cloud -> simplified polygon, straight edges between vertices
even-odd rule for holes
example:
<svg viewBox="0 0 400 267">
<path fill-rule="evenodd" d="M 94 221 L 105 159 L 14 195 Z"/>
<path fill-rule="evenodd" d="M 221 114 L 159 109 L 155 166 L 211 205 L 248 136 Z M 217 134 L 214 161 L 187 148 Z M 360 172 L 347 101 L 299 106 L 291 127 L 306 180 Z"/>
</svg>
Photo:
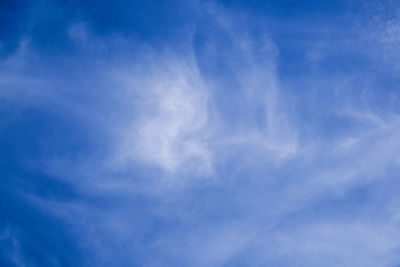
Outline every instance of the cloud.
<svg viewBox="0 0 400 267">
<path fill-rule="evenodd" d="M 82 254 L 83 265 L 114 266 L 136 265 L 143 266 L 220 266 L 227 265 L 266 266 L 337 266 L 392 266 L 398 259 L 398 184 L 395 180 L 400 160 L 398 135 L 400 123 L 395 104 L 378 105 L 391 97 L 382 91 L 384 87 L 376 76 L 339 68 L 332 71 L 326 61 L 332 59 L 329 52 L 347 50 L 348 43 L 341 45 L 317 39 L 316 55 L 310 55 L 315 72 L 294 73 L 285 64 L 294 60 L 270 32 L 269 22 L 245 13 L 230 11 L 219 6 L 198 4 L 205 8 L 197 12 L 196 22 L 181 29 L 186 37 L 152 46 L 145 42 L 119 34 L 104 36 L 96 32 L 89 22 L 75 20 L 67 25 L 67 36 L 77 49 L 74 53 L 51 60 L 33 49 L 30 42 L 22 43 L 18 51 L 0 66 L 12 76 L 1 75 L 1 85 L 8 88 L 0 93 L 9 106 L 18 103 L 23 119 L 17 120 L 4 136 L 13 141 L 18 164 L 29 171 L 13 176 L 17 182 L 10 194 L 20 201 L 32 205 L 24 208 L 47 222 L 55 218 L 55 227 L 39 248 L 50 251 L 47 264 L 63 262 L 66 254 L 46 240 L 60 228 L 68 230 L 59 235 L 69 237 L 63 244 L 73 243 Z M 26 229 L 25 235 L 13 237 L 8 227 L 0 235 L 0 241 L 7 240 L 7 257 L 13 259 L 25 253 L 28 260 L 36 260 L 22 244 L 29 227 L 10 218 L 11 225 Z M 47 229 L 51 225 L 38 220 Z M 39 230 L 34 230 L 39 237 L 44 234 Z"/>
<path fill-rule="evenodd" d="M 276 263 L 284 266 L 295 264 L 299 266 L 317 266 L 323 264 L 327 264 L 330 266 L 342 265 L 340 266 L 374 266 L 378 265 L 391 266 L 397 262 L 399 257 L 395 256 L 398 249 L 398 243 L 392 238 L 399 235 L 398 229 L 393 226 L 389 226 L 384 223 L 378 223 L 370 224 L 363 222 L 352 222 L 348 223 L 340 222 L 321 222 L 314 224 L 313 223 L 301 227 L 282 232 L 278 231 L 270 235 L 272 246 L 265 247 L 263 252 L 274 260 L 274 255 L 279 255 Z M 356 246 L 357 250 L 353 251 Z"/>
<path fill-rule="evenodd" d="M 171 174 L 184 169 L 191 169 L 201 175 L 208 175 L 214 173 L 216 157 L 228 153 L 234 147 L 239 146 L 248 151 L 257 150 L 266 160 L 279 161 L 296 153 L 297 147 L 296 131 L 290 123 L 290 119 L 279 91 L 279 83 L 276 72 L 276 49 L 264 31 L 260 40 L 245 28 L 235 29 L 240 23 L 231 24 L 238 17 L 212 5 L 204 15 L 220 33 L 224 41 L 198 27 L 188 33 L 190 37 L 178 54 L 174 49 L 168 48 L 157 51 L 141 47 L 141 56 L 135 56 L 135 63 L 127 61 L 112 68 L 110 77 L 115 83 L 115 89 L 121 97 L 118 101 L 122 101 L 125 110 L 129 115 L 122 118 L 114 125 L 116 150 L 113 161 L 124 165 L 139 162 L 155 165 Z M 230 74 L 222 73 L 209 63 L 218 60 L 220 64 L 226 64 Z M 215 49 L 223 51 L 225 42 L 231 43 L 225 52 L 215 59 Z M 244 19 L 244 23 L 252 24 Z"/>
<path fill-rule="evenodd" d="M 124 160 L 134 159 L 156 165 L 170 172 L 176 171 L 186 164 L 203 173 L 208 173 L 212 171 L 212 154 L 208 146 L 208 139 L 212 130 L 208 123 L 209 117 L 208 104 L 208 91 L 194 63 L 190 61 L 190 55 L 186 56 L 186 60 L 176 60 L 173 56 L 166 59 L 161 55 L 153 57 L 154 65 L 138 66 L 143 69 L 138 73 L 126 74 L 127 78 L 125 82 L 128 89 L 136 95 L 137 99 L 133 100 L 141 107 L 134 107 L 139 113 L 127 127 L 122 126 L 123 136 L 119 153 Z"/>
</svg>

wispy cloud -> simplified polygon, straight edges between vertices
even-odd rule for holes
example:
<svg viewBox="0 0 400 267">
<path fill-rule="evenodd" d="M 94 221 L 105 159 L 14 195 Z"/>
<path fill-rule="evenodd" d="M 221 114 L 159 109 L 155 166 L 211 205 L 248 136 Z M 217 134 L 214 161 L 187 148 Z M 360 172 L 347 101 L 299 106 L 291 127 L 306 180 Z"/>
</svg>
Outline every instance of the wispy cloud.
<svg viewBox="0 0 400 267">
<path fill-rule="evenodd" d="M 267 266 L 394 266 L 398 260 L 399 239 L 398 184 L 396 177 L 400 162 L 400 123 L 397 106 L 397 92 L 388 89 L 380 76 L 380 58 L 365 56 L 371 46 L 362 47 L 357 55 L 369 63 L 368 69 L 331 67 L 346 62 L 341 56 L 354 53 L 357 41 L 330 43 L 338 33 L 338 27 L 326 25 L 328 34 L 305 36 L 304 44 L 304 55 L 298 57 L 274 35 L 274 22 L 244 11 L 234 11 L 215 4 L 197 4 L 196 18 L 182 28 L 178 38 L 150 46 L 145 41 L 118 33 L 105 35 L 96 32 L 92 24 L 82 19 L 70 21 L 66 28 L 66 37 L 75 50 L 68 55 L 48 58 L 36 50 L 28 37 L 0 66 L 0 99 L 5 107 L 17 106 L 3 128 L 16 156 L 20 172 L 4 169 L 14 177 L 30 177 L 34 180 L 18 178 L 6 183 L 10 201 L 30 204 L 24 208 L 37 216 L 37 224 L 53 219 L 56 226 L 50 233 L 56 232 L 61 226 L 68 228 L 66 246 L 72 242 L 83 255 L 82 265 L 115 266 L 222 266 L 226 265 Z M 31 238 L 30 228 L 8 209 L 9 223 L 0 225 L 0 241 L 5 252 L 0 255 L 21 266 L 35 262 L 23 241 Z M 373 38 L 394 48 L 395 17 L 385 24 L 393 26 L 390 34 L 378 27 Z M 44 250 L 50 250 L 47 264 L 61 265 L 66 255 L 41 243 Z M 296 59 L 303 64 L 304 70 L 290 69 Z M 386 59 L 385 71 L 395 69 L 393 60 Z M 39 225 L 31 234 L 44 235 Z M 372 37 L 355 35 L 358 42 Z M 21 235 L 13 229 L 24 228 Z M 306 44 L 314 42 L 318 44 L 311 48 Z M 30 138 L 36 142 L 22 142 Z"/>
</svg>

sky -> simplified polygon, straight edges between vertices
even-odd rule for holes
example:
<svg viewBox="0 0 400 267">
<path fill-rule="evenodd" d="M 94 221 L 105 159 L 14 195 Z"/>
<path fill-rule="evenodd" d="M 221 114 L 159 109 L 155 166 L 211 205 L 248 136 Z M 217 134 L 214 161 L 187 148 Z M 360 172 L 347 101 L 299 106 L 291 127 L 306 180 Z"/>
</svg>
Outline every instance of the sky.
<svg viewBox="0 0 400 267">
<path fill-rule="evenodd" d="M 400 2 L 393 0 L 332 0 L 328 1 L 294 0 L 134 0 L 95 1 L 85 0 L 0 0 L 0 266 L 46 267 L 51 266 L 274 266 L 400 267 Z"/>
</svg>

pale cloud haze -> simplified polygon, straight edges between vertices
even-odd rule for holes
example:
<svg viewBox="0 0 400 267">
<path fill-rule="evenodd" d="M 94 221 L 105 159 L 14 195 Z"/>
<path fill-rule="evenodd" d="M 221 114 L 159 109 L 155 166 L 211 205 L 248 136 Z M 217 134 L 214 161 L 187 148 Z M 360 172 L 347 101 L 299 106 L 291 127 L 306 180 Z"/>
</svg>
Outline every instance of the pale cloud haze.
<svg viewBox="0 0 400 267">
<path fill-rule="evenodd" d="M 340 0 L 327 3 L 311 1 L 215 1 L 182 3 L 178 1 L 120 1 L 112 2 L 70 1 L 66 3 L 21 2 L 22 9 L 10 2 L 1 4 L 2 21 L 0 55 L 0 169 L 3 177 L 0 195 L 0 266 L 398 266 L 400 262 L 400 220 L 399 203 L 400 137 L 398 51 L 398 4 L 394 1 L 364 3 Z"/>
</svg>

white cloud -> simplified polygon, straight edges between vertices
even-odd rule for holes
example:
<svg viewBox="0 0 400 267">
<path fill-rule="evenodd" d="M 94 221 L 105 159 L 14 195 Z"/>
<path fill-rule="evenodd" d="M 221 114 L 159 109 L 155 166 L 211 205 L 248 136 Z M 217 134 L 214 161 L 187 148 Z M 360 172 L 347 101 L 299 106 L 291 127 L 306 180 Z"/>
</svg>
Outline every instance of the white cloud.
<svg viewBox="0 0 400 267">
<path fill-rule="evenodd" d="M 184 60 L 177 60 L 172 57 L 166 58 L 157 55 L 155 64 L 151 66 L 138 66 L 145 69 L 143 72 L 127 74 L 125 83 L 128 95 L 133 93 L 136 97 L 133 108 L 137 112 L 134 119 L 126 125 L 121 125 L 122 138 L 121 147 L 118 153 L 121 160 L 138 160 L 147 163 L 154 164 L 170 172 L 176 171 L 183 167 L 190 166 L 196 170 L 206 174 L 212 172 L 212 153 L 208 147 L 208 140 L 212 129 L 209 127 L 208 92 L 195 64 L 188 57 Z"/>
<path fill-rule="evenodd" d="M 265 237 L 272 239 L 270 243 L 275 245 L 265 247 L 265 255 L 269 256 L 271 260 L 278 258 L 278 262 L 290 265 L 306 266 L 391 266 L 396 263 L 399 259 L 396 252 L 400 246 L 396 240 L 400 234 L 399 230 L 393 225 L 388 225 L 385 223 L 369 223 L 353 221 L 351 222 L 323 222 L 311 223 L 282 232 L 277 231 Z"/>
<path fill-rule="evenodd" d="M 124 104 L 132 108 L 127 114 L 131 119 L 124 118 L 117 127 L 119 132 L 115 137 L 119 147 L 115 154 L 116 162 L 124 163 L 137 161 L 155 165 L 171 173 L 185 169 L 204 175 L 212 174 L 217 156 L 228 152 L 233 147 L 240 146 L 249 152 L 254 150 L 266 160 L 280 161 L 292 156 L 297 152 L 297 140 L 296 131 L 291 124 L 284 101 L 279 91 L 279 80 L 276 73 L 276 49 L 265 32 L 260 40 L 249 33 L 247 28 L 242 25 L 232 24 L 236 17 L 225 10 L 213 6 L 210 19 L 216 28 L 220 28 L 232 45 L 223 52 L 224 46 L 212 35 L 208 36 L 208 47 L 212 47 L 213 51 L 208 51 L 200 57 L 214 57 L 214 49 L 221 50 L 220 60 L 229 66 L 234 77 L 220 77 L 215 73 L 207 73 L 207 66 L 202 66 L 195 49 L 188 44 L 179 54 L 172 49 L 156 52 L 149 49 L 142 49 L 143 55 L 135 58 L 136 63 L 126 65 L 114 71 L 112 76 L 117 82 L 117 90 L 121 91 Z M 216 99 L 218 94 L 229 100 L 235 89 L 241 98 L 238 103 L 233 103 L 230 108 L 234 109 L 236 104 L 245 111 L 237 118 L 219 106 L 221 99 Z M 230 88 L 235 80 L 237 88 Z"/>
<path fill-rule="evenodd" d="M 47 101 L 54 101 L 70 113 L 96 125 L 96 129 L 109 133 L 109 139 L 104 139 L 105 151 L 112 154 L 100 159 L 91 155 L 68 159 L 50 158 L 48 171 L 55 176 L 65 178 L 81 193 L 93 196 L 106 195 L 117 198 L 115 207 L 105 211 L 78 201 L 73 203 L 39 201 L 42 208 L 68 221 L 82 232 L 82 242 L 104 260 L 119 246 L 139 242 L 135 234 L 146 235 L 149 226 L 138 223 L 137 207 L 127 207 L 131 203 L 141 202 L 135 198 L 145 195 L 143 202 L 148 205 L 144 214 L 147 220 L 180 223 L 188 228 L 183 229 L 173 228 L 169 234 L 173 237 L 156 236 L 145 244 L 149 250 L 159 252 L 161 256 L 183 258 L 191 265 L 200 263 L 204 266 L 228 264 L 237 255 L 254 255 L 254 262 L 271 261 L 277 255 L 293 257 L 308 266 L 334 265 L 349 266 L 376 266 L 383 262 L 388 266 L 398 245 L 399 230 L 390 223 L 360 222 L 358 217 L 348 222 L 318 222 L 319 218 L 313 218 L 297 227 L 281 230 L 278 226 L 295 212 L 310 208 L 328 196 L 333 198 L 345 195 L 353 188 L 380 179 L 386 182 L 392 164 L 397 164 L 400 148 L 398 134 L 400 126 L 397 116 L 383 119 L 383 115 L 368 109 L 355 109 L 351 100 L 344 103 L 340 115 L 355 123 L 363 122 L 362 126 L 334 141 L 297 128 L 299 121 L 291 115 L 289 102 L 281 87 L 276 67 L 278 62 L 277 50 L 267 35 L 253 37 L 248 31 L 249 24 L 235 25 L 236 17 L 215 7 L 212 23 L 219 27 L 230 45 L 226 47 L 211 36 L 207 41 L 211 50 L 201 56 L 218 57 L 231 72 L 225 77 L 220 73 L 207 73 L 196 58 L 193 46 L 183 50 L 156 51 L 140 48 L 138 54 L 121 63 L 107 62 L 112 66 L 92 72 L 106 82 L 105 86 L 99 83 L 82 86 L 95 96 L 97 88 L 104 98 L 93 98 L 97 105 L 86 105 L 72 99 L 64 99 L 61 93 Z M 176 190 L 154 189 L 154 181 L 136 182 L 144 177 L 151 180 L 152 172 L 141 173 L 128 166 L 144 164 L 152 170 L 156 167 L 173 180 L 183 179 L 187 176 L 216 176 L 215 183 L 190 186 Z M 83 23 L 70 27 L 70 37 L 80 45 L 91 47 L 98 38 L 91 36 Z M 217 192 L 209 198 L 200 198 L 213 189 Z M 391 205 L 393 217 L 398 220 L 398 211 Z M 56 84 L 43 78 L 41 84 Z M 198 199 L 187 204 L 194 193 Z M 231 213 L 225 214 L 222 208 L 231 209 Z M 182 249 L 186 253 L 177 255 L 177 249 Z M 221 106 L 222 100 L 228 102 L 229 106 Z M 193 202 L 203 206 L 197 210 Z M 249 252 L 254 246 L 259 252 Z M 334 262 L 324 262 L 326 256 Z M 108 42 L 99 41 L 103 48 Z M 324 104 L 310 101 L 315 106 Z M 215 221 L 225 222 L 215 226 Z M 237 108 L 241 111 L 231 115 Z"/>
</svg>

